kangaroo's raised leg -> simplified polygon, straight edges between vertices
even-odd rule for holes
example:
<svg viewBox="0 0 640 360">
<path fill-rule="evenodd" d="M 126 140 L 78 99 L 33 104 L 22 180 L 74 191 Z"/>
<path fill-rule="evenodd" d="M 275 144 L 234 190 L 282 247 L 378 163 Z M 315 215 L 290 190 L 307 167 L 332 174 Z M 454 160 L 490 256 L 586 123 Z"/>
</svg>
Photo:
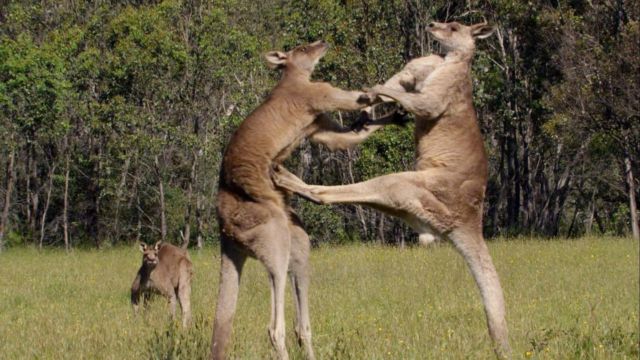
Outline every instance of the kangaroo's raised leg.
<svg viewBox="0 0 640 360">
<path fill-rule="evenodd" d="M 369 205 L 393 215 L 403 218 L 411 224 L 415 219 L 431 223 L 438 232 L 445 231 L 441 225 L 446 225 L 450 216 L 449 209 L 429 189 L 428 183 L 424 179 L 434 178 L 439 175 L 437 171 L 426 170 L 421 172 L 405 172 L 386 175 L 378 177 L 362 182 L 348 185 L 332 186 L 308 185 L 281 166 L 275 166 L 272 175 L 273 181 L 277 186 L 296 193 L 313 201 L 324 204 L 347 203 L 353 203 Z M 416 217 L 410 219 L 406 216 Z"/>
<path fill-rule="evenodd" d="M 313 196 L 311 189 L 314 186 L 307 184 L 295 175 L 290 172 L 284 167 L 280 165 L 275 165 L 271 170 L 271 176 L 275 185 L 279 187 L 295 193 L 311 201 L 318 203 L 323 203 L 319 198 Z"/>
</svg>

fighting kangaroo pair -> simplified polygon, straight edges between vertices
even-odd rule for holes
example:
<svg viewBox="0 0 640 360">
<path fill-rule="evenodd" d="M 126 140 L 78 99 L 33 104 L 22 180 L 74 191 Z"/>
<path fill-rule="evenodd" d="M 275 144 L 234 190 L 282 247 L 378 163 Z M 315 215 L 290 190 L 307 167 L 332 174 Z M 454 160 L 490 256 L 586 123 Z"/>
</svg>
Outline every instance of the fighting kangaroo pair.
<svg viewBox="0 0 640 360">
<path fill-rule="evenodd" d="M 458 23 L 431 23 L 427 29 L 448 51 L 446 57 L 432 56 L 413 61 L 383 86 L 376 86 L 367 94 L 343 91 L 322 83 L 313 83 L 308 80 L 314 66 L 328 48 L 321 42 L 295 48 L 288 53 L 272 52 L 266 58 L 275 67 L 283 67 L 283 77 L 268 99 L 242 123 L 230 143 L 223 161 L 218 208 L 222 234 L 222 262 L 219 294 L 212 347 L 212 358 L 224 358 L 224 347 L 230 335 L 242 266 L 247 256 L 257 257 L 267 268 L 271 284 L 272 302 L 270 337 L 280 359 L 288 359 L 284 343 L 283 297 L 285 272 L 290 271 L 297 313 L 296 333 L 309 358 L 313 358 L 307 300 L 309 241 L 296 216 L 284 202 L 286 189 L 321 204 L 352 203 L 367 205 L 402 219 L 418 232 L 421 241 L 430 242 L 436 237 L 449 239 L 465 259 L 480 290 L 490 334 L 498 357 L 510 357 L 503 295 L 497 274 L 482 235 L 482 210 L 488 173 L 486 156 L 472 101 L 470 66 L 475 50 L 475 39 L 488 37 L 494 30 L 485 24 L 465 26 Z M 383 176 L 360 183 L 341 186 L 308 185 L 279 165 L 304 136 L 337 149 L 357 144 L 378 128 L 379 124 L 364 129 L 361 133 L 345 132 L 322 113 L 333 110 L 356 110 L 368 105 L 379 96 L 391 98 L 415 115 L 416 170 Z M 272 166 L 273 184 L 268 178 Z"/>
</svg>

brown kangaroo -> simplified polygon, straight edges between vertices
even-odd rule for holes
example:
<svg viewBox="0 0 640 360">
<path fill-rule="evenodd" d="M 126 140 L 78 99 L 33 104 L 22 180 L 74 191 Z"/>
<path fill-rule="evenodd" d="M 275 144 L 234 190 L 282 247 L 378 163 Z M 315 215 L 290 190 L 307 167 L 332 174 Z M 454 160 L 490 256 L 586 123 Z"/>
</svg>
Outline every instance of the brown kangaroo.
<svg viewBox="0 0 640 360">
<path fill-rule="evenodd" d="M 488 174 L 488 164 L 472 100 L 471 62 L 475 52 L 475 39 L 489 37 L 495 29 L 485 24 L 466 26 L 454 23 L 431 23 L 427 29 L 448 51 L 444 61 L 433 70 L 414 93 L 384 86 L 375 86 L 370 93 L 371 99 L 380 94 L 395 99 L 408 111 L 414 113 L 416 120 L 415 132 L 417 159 L 414 171 L 386 175 L 360 183 L 341 186 L 328 186 L 308 185 L 281 167 L 276 167 L 273 176 L 274 182 L 281 187 L 323 204 L 344 203 L 364 204 L 401 218 L 418 232 L 421 242 L 430 242 L 436 237 L 449 238 L 464 258 L 479 288 L 485 310 L 489 331 L 498 357 L 510 357 L 511 351 L 509 345 L 502 288 L 482 234 L 482 211 Z"/>
<path fill-rule="evenodd" d="M 169 300 L 172 318 L 175 318 L 176 305 L 179 301 L 182 311 L 182 323 L 184 328 L 189 325 L 191 318 L 191 309 L 190 302 L 192 270 L 192 264 L 186 250 L 167 243 L 163 243 L 159 241 L 152 247 L 144 243 L 139 244 L 143 255 L 142 264 L 133 282 L 131 289 L 131 302 L 136 313 L 138 311 L 140 296 L 142 295 L 145 306 L 150 294 L 154 292 L 159 293 Z"/>
<path fill-rule="evenodd" d="M 357 132 L 343 128 L 323 113 L 336 110 L 359 110 L 371 102 L 364 92 L 340 90 L 327 83 L 309 81 L 315 66 L 328 49 L 328 45 L 322 40 L 310 44 L 299 46 L 287 52 L 273 51 L 266 54 L 267 63 L 274 69 L 283 69 L 282 78 L 266 100 L 243 121 L 230 140 L 222 162 L 218 195 L 217 210 L 221 232 L 221 257 L 220 280 L 211 351 L 211 358 L 223 359 L 232 328 L 242 268 L 247 257 L 257 258 L 265 267 L 269 277 L 271 292 L 271 318 L 268 330 L 271 341 L 279 359 L 288 359 L 288 354 L 285 345 L 284 300 L 286 277 L 290 273 L 296 311 L 295 331 L 300 345 L 304 347 L 307 357 L 313 359 L 308 303 L 309 270 L 308 261 L 310 245 L 309 238 L 297 216 L 285 203 L 285 192 L 275 187 L 270 177 L 271 167 L 284 161 L 303 138 L 308 137 L 312 142 L 321 143 L 332 149 L 345 149 L 362 141 L 383 125 L 385 121 L 376 122 Z"/>
</svg>

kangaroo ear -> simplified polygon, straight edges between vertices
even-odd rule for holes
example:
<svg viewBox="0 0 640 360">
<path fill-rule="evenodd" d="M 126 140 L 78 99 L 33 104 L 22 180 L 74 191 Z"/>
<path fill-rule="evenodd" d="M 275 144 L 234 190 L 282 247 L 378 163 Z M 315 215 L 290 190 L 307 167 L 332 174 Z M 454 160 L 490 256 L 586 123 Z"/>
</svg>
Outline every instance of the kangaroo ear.
<svg viewBox="0 0 640 360">
<path fill-rule="evenodd" d="M 493 34 L 493 33 L 496 29 L 496 27 L 492 25 L 488 25 L 487 23 L 480 23 L 482 24 L 478 24 L 472 25 L 471 33 L 474 38 L 479 39 L 483 39 L 488 37 Z"/>
<path fill-rule="evenodd" d="M 162 241 L 158 241 L 154 246 L 154 250 L 158 251 L 162 244 Z"/>
<path fill-rule="evenodd" d="M 142 242 L 141 242 L 139 246 L 140 247 L 140 251 L 143 252 L 147 249 L 148 245 L 146 243 Z"/>
<path fill-rule="evenodd" d="M 279 51 L 270 51 L 264 55 L 265 58 L 270 69 L 277 69 L 285 65 L 288 57 L 286 53 Z"/>
</svg>

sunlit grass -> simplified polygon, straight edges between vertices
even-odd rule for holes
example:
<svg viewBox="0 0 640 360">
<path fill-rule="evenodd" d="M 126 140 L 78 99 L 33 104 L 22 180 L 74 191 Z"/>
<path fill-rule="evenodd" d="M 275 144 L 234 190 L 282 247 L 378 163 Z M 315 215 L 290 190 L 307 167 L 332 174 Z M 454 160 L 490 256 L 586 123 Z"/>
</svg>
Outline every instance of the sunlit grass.
<svg viewBox="0 0 640 360">
<path fill-rule="evenodd" d="M 0 255 L 0 359 L 78 359 L 201 358 L 208 353 L 217 288 L 218 251 L 214 249 L 191 253 L 195 269 L 192 300 L 195 325 L 187 332 L 169 321 L 165 303 L 158 298 L 142 316 L 133 316 L 129 302 L 129 289 L 141 257 L 135 247 L 95 251 L 75 251 L 69 255 L 59 251 L 38 252 L 32 249 L 12 249 Z M 462 259 L 448 244 L 426 249 L 354 245 L 314 249 L 312 255 L 311 311 L 314 346 L 318 359 L 426 359 L 492 358 L 492 353 L 479 295 Z M 577 240 L 534 241 L 495 241 L 489 245 L 505 290 L 511 341 L 516 358 L 599 358 L 638 358 L 639 284 L 638 243 L 628 239 L 593 238 Z M 266 275 L 257 261 L 250 261 L 245 268 L 231 347 L 232 357 L 242 359 L 265 359 L 272 355 L 266 329 L 269 318 L 269 294 Z M 303 358 L 293 336 L 293 306 L 287 293 L 287 343 L 292 358 Z"/>
</svg>

